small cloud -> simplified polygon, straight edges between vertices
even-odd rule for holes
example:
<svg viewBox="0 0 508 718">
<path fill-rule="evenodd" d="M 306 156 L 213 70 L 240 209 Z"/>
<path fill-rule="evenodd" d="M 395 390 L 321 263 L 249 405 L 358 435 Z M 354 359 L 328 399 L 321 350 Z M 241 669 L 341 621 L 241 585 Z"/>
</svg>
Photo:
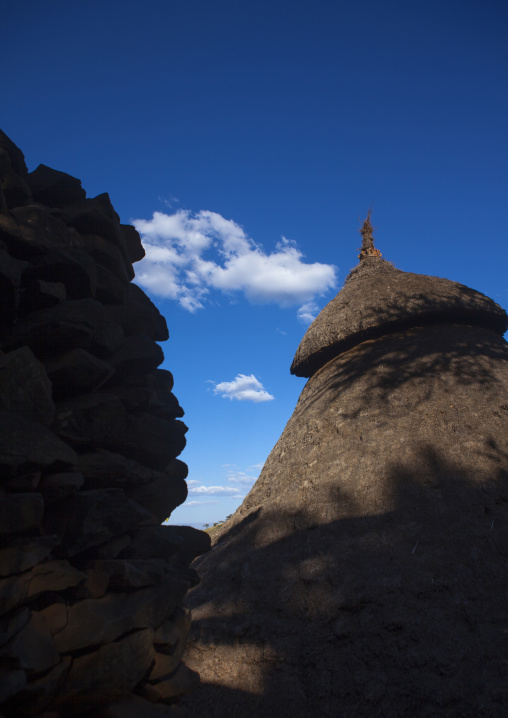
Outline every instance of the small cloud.
<svg viewBox="0 0 508 718">
<path fill-rule="evenodd" d="M 194 500 L 189 502 L 187 501 L 182 504 L 181 507 L 185 508 L 187 507 L 199 505 L 215 504 L 219 502 L 217 500 L 201 501 L 196 501 Z"/>
<path fill-rule="evenodd" d="M 320 311 L 319 307 L 315 302 L 309 301 L 300 306 L 297 312 L 297 317 L 299 321 L 303 324 L 308 325 L 312 323 Z"/>
<path fill-rule="evenodd" d="M 263 386 L 253 374 L 249 376 L 242 374 L 238 374 L 234 381 L 217 383 L 214 387 L 214 393 L 219 394 L 224 398 L 235 399 L 241 401 L 251 401 L 256 403 L 274 400 L 274 396 L 268 393 Z"/>
</svg>

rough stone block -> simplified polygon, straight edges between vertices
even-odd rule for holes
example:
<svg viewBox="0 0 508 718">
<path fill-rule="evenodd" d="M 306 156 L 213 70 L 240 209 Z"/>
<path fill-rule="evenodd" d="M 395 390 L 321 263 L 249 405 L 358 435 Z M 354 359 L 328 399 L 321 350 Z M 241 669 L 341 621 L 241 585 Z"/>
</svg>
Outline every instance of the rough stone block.
<svg viewBox="0 0 508 718">
<path fill-rule="evenodd" d="M 102 598 L 85 600 L 77 603 L 69 609 L 67 625 L 54 636 L 57 649 L 62 653 L 68 653 L 88 647 L 109 643 L 125 633 L 138 629 L 149 628 L 153 629 L 162 623 L 165 617 L 172 613 L 187 591 L 189 584 L 176 578 L 171 578 L 160 582 L 158 586 L 151 587 L 127 593 L 109 593 Z"/>
<path fill-rule="evenodd" d="M 16 695 L 14 700 L 10 701 L 9 705 L 9 709 L 14 711 L 13 715 L 19 716 L 30 715 L 39 715 L 43 718 L 60 718 L 59 714 L 45 710 L 54 698 L 60 686 L 64 681 L 70 669 L 72 661 L 70 657 L 65 657 L 47 673 L 40 677 L 32 678 L 25 688 Z"/>
<path fill-rule="evenodd" d="M 14 326 L 11 334 L 5 344 L 7 349 L 28 345 L 37 357 L 68 351 L 75 348 L 89 349 L 94 339 L 95 332 L 104 322 L 104 308 L 100 303 L 90 299 L 67 301 L 49 308 L 32 312 L 24 317 Z"/>
<path fill-rule="evenodd" d="M 50 426 L 54 418 L 55 406 L 52 397 L 52 385 L 41 362 L 37 360 L 29 347 L 25 346 L 0 356 L 0 410 L 23 415 L 28 420 L 37 422 L 45 426 Z"/>
<path fill-rule="evenodd" d="M 69 497 L 75 494 L 84 484 L 84 478 L 82 474 L 75 472 L 64 472 L 56 474 L 50 474 L 44 477 L 41 483 L 41 489 L 44 499 L 46 505 Z"/>
<path fill-rule="evenodd" d="M 117 246 L 106 239 L 97 235 L 87 234 L 83 236 L 85 249 L 96 262 L 100 266 L 104 267 L 114 274 L 127 286 L 130 280 L 124 261 L 124 256 L 121 251 Z"/>
<path fill-rule="evenodd" d="M 54 426 L 55 433 L 66 442 L 73 446 L 83 449 L 89 447 L 103 447 L 121 442 L 127 427 L 127 418 L 125 410 L 120 400 L 113 395 L 105 394 L 87 394 L 74 398 L 68 399 L 58 402 Z"/>
<path fill-rule="evenodd" d="M 69 498 L 48 506 L 44 520 L 46 531 L 54 533 L 59 537 L 61 545 L 58 551 L 60 555 L 71 556 L 103 543 L 133 527 L 150 525 L 158 521 L 155 517 L 133 501 L 129 499 L 121 489 L 105 489 L 101 490 L 81 491 Z"/>
<path fill-rule="evenodd" d="M 4 411 L 0 411 L 0 469 L 9 474 L 22 473 L 23 467 L 29 469 L 35 466 L 46 468 L 51 467 L 64 470 L 75 465 L 77 461 L 77 457 L 73 449 L 57 437 L 47 428 L 28 420 L 21 416 L 12 414 Z"/>
<path fill-rule="evenodd" d="M 43 362 L 48 376 L 53 386 L 53 396 L 57 399 L 95 391 L 102 385 L 115 373 L 115 369 L 110 364 L 103 361 L 84 349 L 77 348 L 63 354 L 45 358 Z"/>
<path fill-rule="evenodd" d="M 35 170 L 27 174 L 26 180 L 35 201 L 53 207 L 61 207 L 86 198 L 86 191 L 81 187 L 81 181 L 63 172 L 55 170 L 42 164 L 40 164 Z"/>
<path fill-rule="evenodd" d="M 0 237 L 7 245 L 12 256 L 19 259 L 30 260 L 49 251 L 64 250 L 83 247 L 83 240 L 76 231 L 68 227 L 50 211 L 40 205 L 30 205 L 13 208 L 10 215 L 0 215 Z"/>
<path fill-rule="evenodd" d="M 57 709 L 68 713 L 75 709 L 82 711 L 87 708 L 104 705 L 128 694 L 138 684 L 149 668 L 153 660 L 153 631 L 144 629 L 133 633 L 127 637 L 98 649 L 84 656 L 74 659 L 71 669 L 54 703 Z"/>
<path fill-rule="evenodd" d="M 184 479 L 187 475 L 187 465 L 175 458 L 160 477 L 142 485 L 125 489 L 128 496 L 152 513 L 162 522 L 169 517 L 173 510 L 184 502 L 187 497 L 188 491 L 187 485 Z"/>
<path fill-rule="evenodd" d="M 23 607 L 18 611 L 5 617 L 0 620 L 0 646 L 2 646 L 8 642 L 26 626 L 30 619 L 30 612 L 27 607 Z"/>
<path fill-rule="evenodd" d="M 127 296 L 122 305 L 108 307 L 107 312 L 110 319 L 122 325 L 126 335 L 146 334 L 156 341 L 166 341 L 169 337 L 166 321 L 154 304 L 140 288 L 134 284 L 130 284 Z"/>
<path fill-rule="evenodd" d="M 156 703 L 170 700 L 183 695 L 192 691 L 199 685 L 199 674 L 189 668 L 185 664 L 181 663 L 175 672 L 156 683 L 149 683 L 145 682 L 140 685 L 138 690 L 140 694 L 152 702 Z"/>
<path fill-rule="evenodd" d="M 65 286 L 67 298 L 71 300 L 94 298 L 97 284 L 97 266 L 91 257 L 82 249 L 59 249 L 47 253 L 33 259 L 23 276 L 23 282 L 42 280 L 47 282 L 60 283 Z"/>
<path fill-rule="evenodd" d="M 0 647 L 0 664 L 6 665 L 15 670 L 24 670 L 30 673 L 44 673 L 60 662 L 60 656 L 56 649 L 52 638 L 43 618 L 36 613 L 32 613 L 30 619 L 23 629 L 19 632 L 7 643 Z"/>
<path fill-rule="evenodd" d="M 22 317 L 31 312 L 43 309 L 47 309 L 53 307 L 66 301 L 67 295 L 65 285 L 61 282 L 49 282 L 44 280 L 36 279 L 36 280 L 24 282 L 20 290 L 19 307 L 19 315 Z"/>
<path fill-rule="evenodd" d="M 164 357 L 161 347 L 153 340 L 145 334 L 140 334 L 126 338 L 121 348 L 109 358 L 109 362 L 115 367 L 116 371 L 114 382 L 120 382 L 127 377 L 146 374 L 154 371 L 164 361 Z"/>
<path fill-rule="evenodd" d="M 53 592 L 62 591 L 77 585 L 87 578 L 85 574 L 72 567 L 67 561 L 50 561 L 36 566 L 29 571 L 19 575 L 13 576 L 0 580 L 0 614 L 4 614 L 8 611 L 21 605 L 29 599 L 33 599 L 45 592 Z"/>
<path fill-rule="evenodd" d="M 124 238 L 124 243 L 129 259 L 132 263 L 139 261 L 145 256 L 145 251 L 141 242 L 140 236 L 136 229 L 131 225 L 120 224 L 120 229 Z"/>
<path fill-rule="evenodd" d="M 5 494 L 0 494 L 0 536 L 8 536 L 14 534 L 21 534 L 29 532 L 35 533 L 39 533 L 42 523 L 42 519 L 44 511 L 44 501 L 40 493 Z"/>
<path fill-rule="evenodd" d="M 163 559 L 132 560 L 118 559 L 116 560 L 98 560 L 90 562 L 87 569 L 88 574 L 93 570 L 107 575 L 109 584 L 110 590 L 118 592 L 126 591 L 143 588 L 150 586 L 158 585 L 162 580 L 170 575 L 171 569 Z"/>
<path fill-rule="evenodd" d="M 183 540 L 181 536 L 177 534 L 172 530 L 168 531 L 168 527 L 164 525 L 142 528 L 132 533 L 131 545 L 122 553 L 122 557 L 133 559 L 147 559 L 160 558 L 167 559 L 181 550 Z"/>
<path fill-rule="evenodd" d="M 156 629 L 154 635 L 154 643 L 156 650 L 160 653 L 172 655 L 179 641 L 184 643 L 191 627 L 191 610 L 185 607 L 178 607 L 175 612 Z"/>
<path fill-rule="evenodd" d="M 0 576 L 7 576 L 18 573 L 24 572 L 43 561 L 49 556 L 57 541 L 56 537 L 41 536 L 37 538 L 10 537 L 8 546 L 0 548 Z"/>
<path fill-rule="evenodd" d="M 18 693 L 26 686 L 27 682 L 26 671 L 17 669 L 19 670 L 4 670 L 2 673 L 2 679 L 0 682 L 0 703 L 2 703 Z M 7 714 L 0 714 L 1 718 L 7 718 Z"/>
<path fill-rule="evenodd" d="M 110 442 L 110 448 L 134 460 L 151 468 L 162 470 L 184 450 L 186 444 L 185 435 L 187 428 L 185 424 L 178 420 L 168 421 L 144 412 L 129 417 L 125 431 L 115 440 Z"/>
</svg>

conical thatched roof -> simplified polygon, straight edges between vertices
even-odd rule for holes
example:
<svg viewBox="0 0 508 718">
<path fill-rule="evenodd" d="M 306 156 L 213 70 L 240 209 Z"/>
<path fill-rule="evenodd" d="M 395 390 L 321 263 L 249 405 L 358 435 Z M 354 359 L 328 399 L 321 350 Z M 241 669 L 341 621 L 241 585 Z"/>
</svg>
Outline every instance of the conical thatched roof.
<svg viewBox="0 0 508 718">
<path fill-rule="evenodd" d="M 311 326 L 294 360 L 297 372 L 311 374 L 288 423 L 249 495 L 224 527 L 212 552 L 195 562 L 203 583 L 190 594 L 194 631 L 185 662 L 201 673 L 203 687 L 186 701 L 192 713 L 203 718 L 248 716 L 306 718 L 310 715 L 344 718 L 417 717 L 504 718 L 508 713 L 508 683 L 506 671 L 508 608 L 508 346 L 501 335 L 507 315 L 485 296 L 449 281 L 399 272 L 368 248 L 344 287 Z"/>
<path fill-rule="evenodd" d="M 435 323 L 449 322 L 487 327 L 502 335 L 508 328 L 507 315 L 501 307 L 483 294 L 461 284 L 442 278 L 404 272 L 394 267 L 391 263 L 376 256 L 364 258 L 350 274 L 344 286 L 334 299 L 324 308 L 308 329 L 299 346 L 291 367 L 291 373 L 300 376 L 309 377 L 332 358 L 351 347 L 368 339 L 401 329 Z"/>
</svg>

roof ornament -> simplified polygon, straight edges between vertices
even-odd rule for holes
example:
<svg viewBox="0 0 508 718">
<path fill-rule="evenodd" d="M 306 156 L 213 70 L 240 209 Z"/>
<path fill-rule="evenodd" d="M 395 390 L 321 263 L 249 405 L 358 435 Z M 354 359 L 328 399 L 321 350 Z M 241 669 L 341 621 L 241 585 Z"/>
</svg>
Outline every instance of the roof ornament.
<svg viewBox="0 0 508 718">
<path fill-rule="evenodd" d="M 383 257 L 380 251 L 374 247 L 373 227 L 370 220 L 371 216 L 371 207 L 359 231 L 362 236 L 362 247 L 359 255 L 358 256 L 360 260 L 371 257 Z"/>
</svg>

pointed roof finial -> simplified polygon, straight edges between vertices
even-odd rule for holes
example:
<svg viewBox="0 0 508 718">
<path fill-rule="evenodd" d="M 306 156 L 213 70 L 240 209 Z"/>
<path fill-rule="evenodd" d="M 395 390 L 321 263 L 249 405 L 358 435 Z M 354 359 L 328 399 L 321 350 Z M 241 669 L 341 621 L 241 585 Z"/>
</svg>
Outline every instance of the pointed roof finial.
<svg viewBox="0 0 508 718">
<path fill-rule="evenodd" d="M 382 255 L 380 251 L 374 247 L 373 227 L 370 220 L 372 208 L 369 208 L 368 214 L 364 221 L 360 230 L 359 231 L 362 236 L 362 246 L 359 256 L 358 254 L 360 260 L 370 257 L 381 257 Z"/>
</svg>

